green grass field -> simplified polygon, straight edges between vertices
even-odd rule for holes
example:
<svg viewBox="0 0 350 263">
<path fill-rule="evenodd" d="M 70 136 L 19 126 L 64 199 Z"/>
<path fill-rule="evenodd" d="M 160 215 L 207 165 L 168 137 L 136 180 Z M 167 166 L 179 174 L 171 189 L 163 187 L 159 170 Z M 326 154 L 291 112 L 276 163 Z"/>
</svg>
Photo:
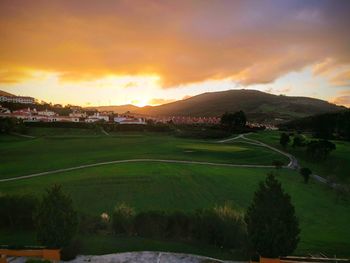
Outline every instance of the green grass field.
<svg viewBox="0 0 350 263">
<path fill-rule="evenodd" d="M 288 164 L 288 159 L 263 147 L 240 143 L 233 145 L 219 144 L 215 142 L 207 141 L 200 141 L 176 138 L 170 135 L 154 134 L 137 134 L 129 133 L 112 136 L 100 136 L 96 137 L 84 136 L 80 137 L 72 136 L 60 136 L 39 137 L 34 139 L 30 139 L 6 136 L 0 137 L 0 154 L 2 161 L 0 168 L 0 179 L 64 168 L 72 167 L 85 164 L 90 164 L 100 162 L 129 159 L 150 158 L 181 160 L 203 161 L 238 164 L 264 164 L 271 165 L 273 160 L 280 160 Z"/>
<path fill-rule="evenodd" d="M 329 157 L 325 160 L 321 162 L 312 161 L 306 156 L 305 152 L 305 148 L 293 148 L 291 144 L 287 147 L 286 151 L 296 156 L 301 166 L 305 167 L 309 167 L 314 173 L 326 178 L 330 176 L 336 176 L 341 182 L 350 183 L 350 142 L 342 141 L 331 141 L 336 144 L 336 150 L 330 153 Z M 278 131 L 266 131 L 248 135 L 247 137 L 250 138 L 259 140 L 276 147 L 282 149 L 281 145 L 279 144 L 280 132 Z M 303 135 L 309 140 L 314 139 L 307 135 Z"/>
<path fill-rule="evenodd" d="M 0 182 L 0 193 L 19 194 L 29 193 L 40 196 L 46 188 L 54 183 L 62 184 L 64 190 L 72 196 L 76 208 L 81 212 L 98 215 L 104 212 L 110 213 L 118 202 L 126 202 L 139 211 L 154 209 L 191 211 L 202 208 L 228 203 L 243 211 L 248 207 L 259 183 L 271 169 L 267 168 L 239 168 L 189 164 L 141 163 L 106 165 L 22 180 L 6 182 Z M 89 163 L 120 159 L 143 158 L 153 158 L 208 161 L 224 163 L 269 164 L 276 158 L 288 162 L 283 156 L 262 147 L 241 143 L 218 144 L 214 142 L 180 139 L 165 135 L 143 134 L 122 134 L 117 136 L 68 138 L 44 137 L 33 139 L 27 139 L 9 136 L 0 137 L 0 153 L 3 157 L 0 168 L 1 178 L 13 177 L 38 172 Z M 286 191 L 291 195 L 301 226 L 301 239 L 296 254 L 302 255 L 321 252 L 331 255 L 349 256 L 350 238 L 350 201 L 337 201 L 335 192 L 324 185 L 313 181 L 306 186 L 297 172 L 281 168 L 278 177 Z M 108 236 L 84 236 L 84 254 L 99 254 L 135 250 L 162 250 L 193 253 L 222 258 L 230 258 L 228 251 L 208 246 L 134 238 L 120 238 Z M 9 243 L 27 244 L 36 242 L 34 233 L 0 230 L 0 244 Z M 253 136 L 261 136 L 264 141 L 273 140 L 275 133 L 263 133 Z"/>
</svg>

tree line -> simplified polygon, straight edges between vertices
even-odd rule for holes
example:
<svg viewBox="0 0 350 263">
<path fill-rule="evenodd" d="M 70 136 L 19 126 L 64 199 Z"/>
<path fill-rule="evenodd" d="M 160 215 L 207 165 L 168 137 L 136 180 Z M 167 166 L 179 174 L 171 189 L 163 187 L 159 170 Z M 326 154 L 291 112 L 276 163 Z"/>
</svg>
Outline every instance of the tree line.
<svg viewBox="0 0 350 263">
<path fill-rule="evenodd" d="M 332 113 L 328 113 L 311 116 L 295 120 L 285 123 L 279 125 L 280 130 L 293 130 L 305 132 L 311 132 L 316 138 L 325 139 L 339 139 L 350 140 L 350 110 L 343 111 Z"/>
</svg>

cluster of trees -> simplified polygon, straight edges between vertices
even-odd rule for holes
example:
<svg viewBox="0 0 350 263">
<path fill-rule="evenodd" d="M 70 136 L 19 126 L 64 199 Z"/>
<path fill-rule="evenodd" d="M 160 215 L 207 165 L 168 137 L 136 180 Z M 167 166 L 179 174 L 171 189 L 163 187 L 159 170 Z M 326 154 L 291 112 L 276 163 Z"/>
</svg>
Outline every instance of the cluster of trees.
<svg viewBox="0 0 350 263">
<path fill-rule="evenodd" d="M 245 127 L 246 125 L 247 119 L 245 113 L 242 111 L 237 111 L 239 112 L 231 113 L 227 112 L 223 114 L 220 121 L 221 125 L 229 129 L 233 130 L 237 129 L 241 129 Z"/>
<path fill-rule="evenodd" d="M 17 132 L 22 134 L 26 134 L 27 132 L 27 128 L 24 124 L 22 120 L 14 118 L 0 118 L 0 134 L 9 134 L 13 132 Z"/>
<path fill-rule="evenodd" d="M 293 140 L 292 145 L 294 148 L 297 147 L 304 147 L 309 158 L 315 161 L 321 161 L 327 159 L 330 153 L 336 149 L 336 145 L 333 143 L 329 141 L 324 139 L 316 140 L 312 140 L 307 142 L 301 134 L 291 135 L 284 132 L 280 134 L 280 143 L 283 148 L 287 147 L 291 141 L 290 137 L 293 136 Z"/>
<path fill-rule="evenodd" d="M 185 138 L 206 139 L 218 139 L 228 137 L 232 134 L 229 130 L 222 129 L 222 127 L 214 125 L 213 126 L 193 125 L 177 125 L 175 126 L 174 127 L 174 134 L 176 137 Z"/>
<path fill-rule="evenodd" d="M 79 251 L 79 243 L 74 238 L 77 233 L 98 232 L 102 230 L 119 235 L 135 235 L 143 237 L 158 238 L 185 241 L 196 241 L 217 246 L 244 251 L 249 251 L 250 255 L 257 254 L 266 257 L 272 257 L 285 256 L 293 252 L 299 240 L 299 231 L 298 221 L 289 195 L 284 192 L 280 184 L 273 174 L 269 174 L 264 182 L 260 183 L 259 188 L 255 193 L 254 198 L 245 215 L 229 206 L 220 206 L 210 209 L 204 209 L 191 213 L 176 212 L 168 213 L 161 211 L 147 211 L 136 213 L 134 209 L 123 203 L 119 204 L 113 212 L 111 218 L 105 213 L 98 217 L 94 217 L 78 214 L 73 207 L 72 199 L 62 191 L 61 186 L 55 185 L 48 189 L 40 201 L 26 196 L 18 197 L 0 196 L 0 227 L 34 227 L 37 233 L 37 237 L 41 244 L 51 248 L 62 248 L 61 253 L 62 259 L 73 259 Z"/>
<path fill-rule="evenodd" d="M 17 196 L 4 195 L 0 197 L 0 227 L 7 229 L 19 229 L 36 230 L 38 241 L 43 245 L 49 248 L 62 248 L 61 253 L 62 260 L 69 260 L 74 258 L 79 251 L 77 248 L 72 251 L 71 247 L 76 245 L 73 238 L 77 232 L 78 226 L 78 215 L 73 206 L 72 199 L 64 193 L 59 185 L 54 185 L 46 191 L 41 200 L 29 195 Z"/>
<path fill-rule="evenodd" d="M 312 132 L 316 138 L 325 139 L 330 139 L 334 138 L 341 139 L 350 140 L 350 110 L 346 110 L 341 112 L 331 113 L 327 113 L 308 117 L 299 119 L 284 123 L 279 126 L 280 129 L 289 130 L 295 130 L 307 132 Z"/>
</svg>

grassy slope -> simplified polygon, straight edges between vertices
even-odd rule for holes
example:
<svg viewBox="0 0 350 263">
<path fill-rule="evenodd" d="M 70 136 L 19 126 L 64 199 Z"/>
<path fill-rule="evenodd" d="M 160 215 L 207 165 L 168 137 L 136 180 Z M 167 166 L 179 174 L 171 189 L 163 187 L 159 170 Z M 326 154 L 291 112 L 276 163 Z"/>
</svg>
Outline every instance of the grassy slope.
<svg viewBox="0 0 350 263">
<path fill-rule="evenodd" d="M 98 129 L 96 130 L 92 129 L 88 129 L 68 128 L 52 128 L 46 127 L 48 128 L 38 127 L 31 127 L 29 128 L 28 129 L 28 135 L 35 136 L 35 137 L 48 136 L 83 136 L 98 135 L 103 136 L 104 134 Z"/>
<path fill-rule="evenodd" d="M 15 182 L 0 183 L 0 193 L 32 193 L 40 195 L 47 186 L 53 183 L 61 183 L 66 191 L 70 192 L 77 207 L 83 212 L 99 214 L 104 211 L 110 212 L 115 204 L 120 201 L 126 201 L 140 210 L 155 209 L 175 210 L 180 209 L 187 211 L 229 202 L 242 209 L 248 206 L 259 181 L 262 180 L 268 169 L 245 169 L 188 165 L 140 163 L 136 164 L 110 165 Z M 168 136 L 131 134 L 123 134 L 110 137 L 89 137 L 75 138 L 68 131 L 64 137 L 49 137 L 32 140 L 15 137 L 0 137 L 0 153 L 2 160 L 0 167 L 0 177 L 17 176 L 31 172 L 71 166 L 83 163 L 134 156 L 167 158 L 192 159 L 226 162 L 265 162 L 269 164 L 276 156 L 270 156 L 271 152 L 252 148 L 242 151 L 248 145 L 240 144 L 217 145 L 209 142 L 179 139 Z M 301 222 L 302 232 L 302 240 L 296 253 L 305 253 L 311 251 L 349 256 L 348 252 L 350 231 L 348 223 L 350 214 L 350 203 L 337 203 L 333 192 L 314 182 L 307 186 L 301 183 L 299 175 L 290 171 L 283 171 L 282 181 L 284 186 L 291 195 Z M 154 250 L 182 251 L 218 257 L 227 258 L 226 252 L 215 248 L 135 238 L 118 238 L 107 236 L 90 236 L 85 239 L 84 253 L 104 253 L 145 249 Z M 0 244 L 22 241 L 25 245 L 35 240 L 34 233 L 0 231 Z M 278 145 L 278 134 L 269 132 L 250 135 L 273 145 Z M 346 143 L 342 147 L 336 146 L 346 152 L 350 149 Z M 48 131 L 38 131 L 43 134 Z"/>
<path fill-rule="evenodd" d="M 139 211 L 153 209 L 176 210 L 192 211 L 199 208 L 211 207 L 215 205 L 230 202 L 239 209 L 245 210 L 251 201 L 254 191 L 269 169 L 212 167 L 196 165 L 174 164 L 140 164 L 133 164 L 111 165 L 64 173 L 14 182 L 0 183 L 0 191 L 4 193 L 18 193 L 19 188 L 21 193 L 29 193 L 40 194 L 47 187 L 53 183 L 59 183 L 63 185 L 64 189 L 72 195 L 76 207 L 81 211 L 89 213 L 99 214 L 105 211 L 110 213 L 116 203 L 124 201 L 135 207 Z M 309 185 L 305 185 L 297 173 L 289 170 L 281 170 L 279 178 L 287 192 L 291 194 L 301 225 L 302 232 L 300 245 L 296 253 L 303 254 L 310 252 L 321 252 L 340 255 L 348 255 L 350 228 L 350 203 L 336 202 L 335 193 L 322 185 L 312 181 Z M 104 240 L 108 237 L 100 237 Z M 112 241 L 102 241 L 107 243 Z M 129 249 L 133 249 L 131 244 Z"/>
<path fill-rule="evenodd" d="M 311 160 L 306 156 L 305 152 L 305 148 L 294 148 L 291 146 L 287 146 L 287 151 L 291 153 L 296 156 L 301 166 L 305 167 L 309 167 L 313 172 L 325 178 L 329 176 L 335 175 L 340 180 L 344 182 L 350 183 L 350 142 L 342 141 L 333 141 L 336 145 L 336 150 L 332 152 L 326 160 L 321 162 L 316 162 Z M 279 144 L 280 132 L 278 131 L 266 131 L 248 135 L 248 137 L 262 141 L 281 149 L 281 145 Z M 308 140 L 313 138 L 307 136 Z"/>
<path fill-rule="evenodd" d="M 84 164 L 89 164 L 99 162 L 118 160 L 142 158 L 149 158 L 206 161 L 224 163 L 247 164 L 271 164 L 272 160 L 278 159 L 287 164 L 288 159 L 263 147 L 239 143 L 232 145 L 219 144 L 214 142 L 182 139 L 160 134 L 147 134 L 141 135 L 139 134 L 115 135 L 113 136 L 102 136 L 94 137 L 60 136 L 42 137 L 34 139 L 29 139 L 5 136 L 0 136 L 0 154 L 2 162 L 0 168 L 0 178 L 6 178 L 57 169 L 72 167 Z"/>
</svg>

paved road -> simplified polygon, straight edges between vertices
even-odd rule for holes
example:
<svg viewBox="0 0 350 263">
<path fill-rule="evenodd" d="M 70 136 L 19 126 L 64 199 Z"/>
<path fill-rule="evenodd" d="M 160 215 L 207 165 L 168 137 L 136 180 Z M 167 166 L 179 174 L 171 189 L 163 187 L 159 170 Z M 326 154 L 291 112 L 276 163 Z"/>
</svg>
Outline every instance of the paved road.
<svg viewBox="0 0 350 263">
<path fill-rule="evenodd" d="M 270 165 L 244 164 L 236 164 L 222 163 L 206 162 L 196 161 L 180 160 L 158 159 L 127 159 L 125 160 L 119 160 L 82 165 L 73 167 L 54 170 L 43 172 L 37 173 L 11 178 L 0 179 L 0 183 L 5 182 L 19 180 L 48 175 L 62 172 L 66 172 L 81 169 L 100 166 L 105 165 L 126 163 L 147 162 L 173 163 L 184 164 L 209 165 L 212 166 L 236 167 L 251 168 L 273 168 L 276 166 Z M 296 158 L 290 154 L 284 152 L 276 148 L 266 144 L 259 141 L 247 138 L 242 134 L 232 138 L 219 141 L 217 143 L 224 143 L 235 140 L 240 139 L 245 140 L 246 143 L 248 143 L 261 146 L 266 147 L 283 155 L 289 158 L 290 161 L 288 165 L 283 167 L 284 168 L 296 169 L 300 167 L 299 166 Z"/>
<path fill-rule="evenodd" d="M 288 153 L 282 151 L 277 148 L 274 147 L 264 143 L 260 141 L 245 137 L 245 135 L 243 134 L 241 134 L 235 137 L 219 141 L 217 142 L 220 143 L 224 143 L 240 139 L 244 140 L 246 143 L 250 143 L 251 144 L 265 147 L 277 152 L 289 158 L 290 161 L 287 167 L 293 169 L 299 169 L 300 167 L 296 158 L 292 155 Z M 248 135 L 249 133 L 245 134 Z"/>
<path fill-rule="evenodd" d="M 100 166 L 104 165 L 117 164 L 127 163 L 148 162 L 171 163 L 185 164 L 208 165 L 213 166 L 234 167 L 257 168 L 273 168 L 276 166 L 270 165 L 265 165 L 243 164 L 235 164 L 223 163 L 203 162 L 197 161 L 179 160 L 157 159 L 129 159 L 125 160 L 118 160 L 105 162 L 101 162 L 92 164 L 82 165 L 74 167 L 60 169 L 54 170 L 38 173 L 22 176 L 12 178 L 0 179 L 0 182 L 4 182 L 25 179 L 42 176 L 63 172 L 66 172 L 81 169 Z"/>
</svg>

